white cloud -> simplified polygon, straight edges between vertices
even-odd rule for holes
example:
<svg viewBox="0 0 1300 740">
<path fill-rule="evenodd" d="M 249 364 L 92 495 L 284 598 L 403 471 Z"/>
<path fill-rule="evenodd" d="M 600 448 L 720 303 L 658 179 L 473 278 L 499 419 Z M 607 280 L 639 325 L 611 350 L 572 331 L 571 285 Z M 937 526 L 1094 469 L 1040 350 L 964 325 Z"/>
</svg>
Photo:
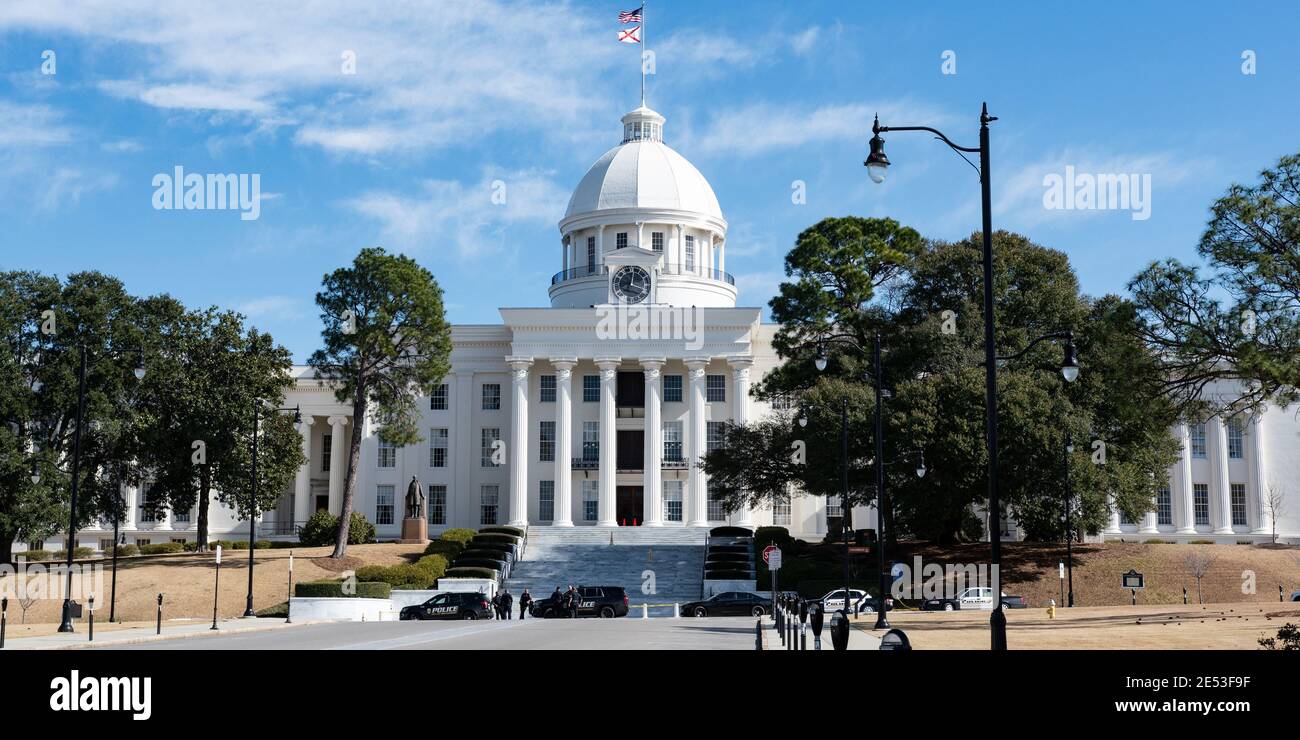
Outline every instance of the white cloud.
<svg viewBox="0 0 1300 740">
<path fill-rule="evenodd" d="M 422 183 L 423 192 L 413 196 L 404 192 L 372 191 L 347 204 L 353 210 L 378 222 L 384 242 L 404 251 L 425 254 L 451 247 L 460 259 L 468 260 L 500 253 L 505 250 L 504 237 L 507 227 L 519 223 L 544 224 L 554 222 L 563 209 L 568 197 L 567 190 L 550 179 L 549 173 L 528 170 L 506 173 L 487 171 L 479 182 L 469 186 L 455 180 L 427 180 Z"/>
<path fill-rule="evenodd" d="M 84 195 L 113 187 L 118 181 L 117 175 L 110 173 L 89 173 L 79 169 L 67 167 L 60 167 L 52 172 L 36 178 L 35 196 L 37 208 L 46 211 L 53 211 L 65 204 L 78 204 Z"/>
<path fill-rule="evenodd" d="M 278 295 L 273 295 L 248 300 L 236 306 L 237 311 L 253 320 L 274 321 L 294 321 L 306 318 L 314 317 L 314 306 L 300 298 Z"/>
<path fill-rule="evenodd" d="M 738 305 L 748 307 L 762 307 L 766 310 L 768 302 L 779 293 L 779 284 L 787 279 L 782 272 L 771 271 L 767 272 L 747 272 L 737 276 L 736 283 L 738 290 Z"/>
<path fill-rule="evenodd" d="M 736 38 L 719 32 L 715 29 L 700 30 L 686 29 L 669 34 L 660 42 L 653 38 L 649 39 L 649 47 L 656 53 L 656 66 L 680 71 L 682 80 L 688 74 L 693 77 L 711 79 L 723 76 L 733 69 L 749 69 L 764 63 L 774 63 L 787 47 L 801 56 L 812 48 L 819 35 L 818 27 L 811 27 L 803 31 L 791 34 L 783 31 L 774 31 Z"/>
<path fill-rule="evenodd" d="M 609 20 L 594 10 L 565 3 L 483 0 L 471 3 L 393 2 L 374 7 L 351 0 L 319 0 L 305 13 L 296 4 L 241 0 L 218 3 L 160 2 L 156 0 L 69 0 L 60 3 L 16 2 L 0 3 L 0 29 L 73 34 L 110 46 L 126 47 L 149 62 L 98 84 L 103 92 L 175 113 L 220 114 L 255 127 L 270 121 L 299 127 L 293 141 L 339 154 L 366 156 L 456 145 L 506 128 L 516 135 L 549 134 L 564 138 L 611 114 L 609 98 L 590 94 L 606 71 L 627 63 L 626 48 L 609 42 Z M 344 74 L 344 52 L 355 53 L 355 74 Z"/>
<path fill-rule="evenodd" d="M 802 55 L 806 54 L 813 50 L 819 40 L 821 33 L 821 29 L 817 27 L 811 27 L 791 37 L 790 43 L 793 49 L 797 54 Z"/>
<path fill-rule="evenodd" d="M 13 103 L 0 99 L 0 150 L 19 149 L 52 146 L 67 143 L 73 139 L 73 130 L 63 123 L 61 114 L 56 110 L 44 104 L 25 104 Z"/>
<path fill-rule="evenodd" d="M 815 144 L 840 141 L 860 142 L 863 146 L 870 137 L 873 116 L 878 113 L 885 121 L 925 121 L 926 125 L 941 126 L 948 120 L 947 116 L 927 105 L 901 101 L 888 101 L 875 104 L 829 104 L 810 109 L 795 104 L 779 106 L 763 102 L 719 112 L 685 149 L 704 154 L 728 154 L 748 157 Z"/>
</svg>

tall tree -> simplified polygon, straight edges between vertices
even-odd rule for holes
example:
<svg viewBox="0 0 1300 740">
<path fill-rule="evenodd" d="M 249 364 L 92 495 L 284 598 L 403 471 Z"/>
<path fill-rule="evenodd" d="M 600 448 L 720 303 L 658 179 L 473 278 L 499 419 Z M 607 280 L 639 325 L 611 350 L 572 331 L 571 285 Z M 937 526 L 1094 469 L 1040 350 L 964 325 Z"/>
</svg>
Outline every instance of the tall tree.
<svg viewBox="0 0 1300 740">
<path fill-rule="evenodd" d="M 1133 279 L 1129 286 L 1140 309 L 1142 337 L 1160 358 L 1166 376 L 1165 391 L 1189 417 L 1228 409 L 1253 407 L 1271 400 L 1284 405 L 1300 399 L 1300 155 L 1284 156 L 1274 168 L 1262 171 L 1258 184 L 1250 186 L 1235 184 L 1211 206 L 1211 217 L 1197 249 L 1206 261 L 1209 275 L 1171 259 L 1154 263 Z M 1207 399 L 1202 391 L 1219 381 L 1241 381 L 1233 398 Z"/>
<path fill-rule="evenodd" d="M 191 312 L 169 297 L 161 296 L 144 301 L 149 336 L 160 345 L 146 379 L 142 405 L 150 419 L 140 456 L 152 475 L 149 503 L 155 510 L 188 511 L 197 508 L 196 530 L 199 547 L 206 549 L 209 531 L 210 503 L 213 498 L 246 518 L 250 508 L 251 450 L 254 404 L 261 408 L 264 436 L 259 438 L 259 484 L 256 510 L 260 512 L 274 505 L 287 482 L 282 469 L 295 468 L 303 460 L 299 436 L 282 434 L 283 425 L 272 418 L 292 383 L 290 353 L 267 334 L 246 328 L 240 314 L 212 309 Z"/>
<path fill-rule="evenodd" d="M 315 297 L 324 323 L 323 345 L 309 360 L 318 377 L 334 384 L 338 400 L 352 406 L 351 434 L 338 536 L 332 557 L 341 558 L 346 554 L 364 420 L 374 407 L 379 437 L 398 446 L 420 443 L 416 396 L 429 393 L 449 369 L 450 329 L 444 317 L 442 292 L 433 275 L 408 257 L 388 254 L 381 248 L 362 249 L 351 266 L 338 269 L 324 277 L 322 288 Z"/>
</svg>

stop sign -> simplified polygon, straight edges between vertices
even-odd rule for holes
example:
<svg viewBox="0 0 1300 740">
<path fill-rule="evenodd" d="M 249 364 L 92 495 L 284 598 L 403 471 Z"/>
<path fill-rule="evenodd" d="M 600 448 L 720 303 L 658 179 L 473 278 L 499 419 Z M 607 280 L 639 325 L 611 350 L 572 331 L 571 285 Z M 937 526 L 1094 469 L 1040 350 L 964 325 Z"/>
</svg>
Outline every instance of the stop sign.
<svg viewBox="0 0 1300 740">
<path fill-rule="evenodd" d="M 781 564 L 781 551 L 776 545 L 768 545 L 762 552 L 763 561 L 773 570 L 780 568 Z"/>
</svg>

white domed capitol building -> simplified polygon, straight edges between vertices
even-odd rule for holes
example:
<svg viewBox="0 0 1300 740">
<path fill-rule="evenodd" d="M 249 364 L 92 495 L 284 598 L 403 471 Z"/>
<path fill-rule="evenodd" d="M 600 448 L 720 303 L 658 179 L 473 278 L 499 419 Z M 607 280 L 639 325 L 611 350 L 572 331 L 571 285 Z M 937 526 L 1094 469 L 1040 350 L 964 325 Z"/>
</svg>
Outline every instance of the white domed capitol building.
<svg viewBox="0 0 1300 740">
<path fill-rule="evenodd" d="M 588 542 L 610 541 L 613 532 L 641 543 L 700 543 L 709 527 L 780 525 L 799 538 L 821 539 L 841 515 L 836 501 L 796 495 L 767 509 L 724 512 L 696 461 L 721 442 L 726 422 L 756 419 L 772 408 L 750 397 L 750 384 L 779 363 L 770 343 L 777 327 L 762 323 L 760 307 L 738 307 L 735 280 L 726 270 L 728 222 L 707 179 L 687 159 L 664 143 L 665 117 L 643 105 L 622 117 L 622 141 L 601 156 L 578 183 L 559 224 L 559 249 L 547 307 L 502 307 L 500 324 L 452 326 L 451 370 L 431 396 L 419 401 L 424 444 L 398 448 L 379 440 L 372 420 L 363 431 L 354 508 L 375 524 L 380 541 L 401 537 L 404 492 L 414 478 L 424 489 L 429 532 L 497 524 L 528 525 L 533 533 L 592 528 Z M 1272 408 L 1260 415 L 1179 426 L 1184 453 L 1142 521 L 1122 521 L 1117 511 L 1101 535 L 1105 539 L 1160 537 L 1171 540 L 1268 541 L 1272 534 L 1269 484 L 1300 481 L 1295 444 L 1300 427 L 1292 410 Z M 259 518 L 258 537 L 294 540 L 298 528 L 316 511 L 341 512 L 352 411 L 302 365 L 284 405 L 301 408 L 304 464 L 276 507 Z M 149 513 L 146 487 L 126 490 L 129 516 L 122 524 L 124 542 L 142 544 L 196 539 L 194 512 Z M 246 537 L 249 526 L 228 510 L 213 506 L 211 537 Z M 1300 504 L 1281 512 L 1276 530 L 1283 541 L 1300 538 Z M 82 530 L 78 543 L 106 548 L 112 541 L 110 525 Z M 853 511 L 855 527 L 875 528 L 875 511 Z M 1004 538 L 1018 538 L 1014 520 L 1003 521 Z"/>
</svg>

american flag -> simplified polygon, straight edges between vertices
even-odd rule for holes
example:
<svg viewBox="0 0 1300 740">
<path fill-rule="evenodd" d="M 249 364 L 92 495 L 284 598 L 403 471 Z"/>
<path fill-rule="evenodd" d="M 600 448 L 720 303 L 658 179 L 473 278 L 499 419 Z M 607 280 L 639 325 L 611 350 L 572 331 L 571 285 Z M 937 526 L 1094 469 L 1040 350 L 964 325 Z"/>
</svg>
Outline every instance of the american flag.
<svg viewBox="0 0 1300 740">
<path fill-rule="evenodd" d="M 643 6 L 631 11 L 623 11 L 619 13 L 619 23 L 634 23 L 642 21 L 642 14 Z"/>
</svg>

